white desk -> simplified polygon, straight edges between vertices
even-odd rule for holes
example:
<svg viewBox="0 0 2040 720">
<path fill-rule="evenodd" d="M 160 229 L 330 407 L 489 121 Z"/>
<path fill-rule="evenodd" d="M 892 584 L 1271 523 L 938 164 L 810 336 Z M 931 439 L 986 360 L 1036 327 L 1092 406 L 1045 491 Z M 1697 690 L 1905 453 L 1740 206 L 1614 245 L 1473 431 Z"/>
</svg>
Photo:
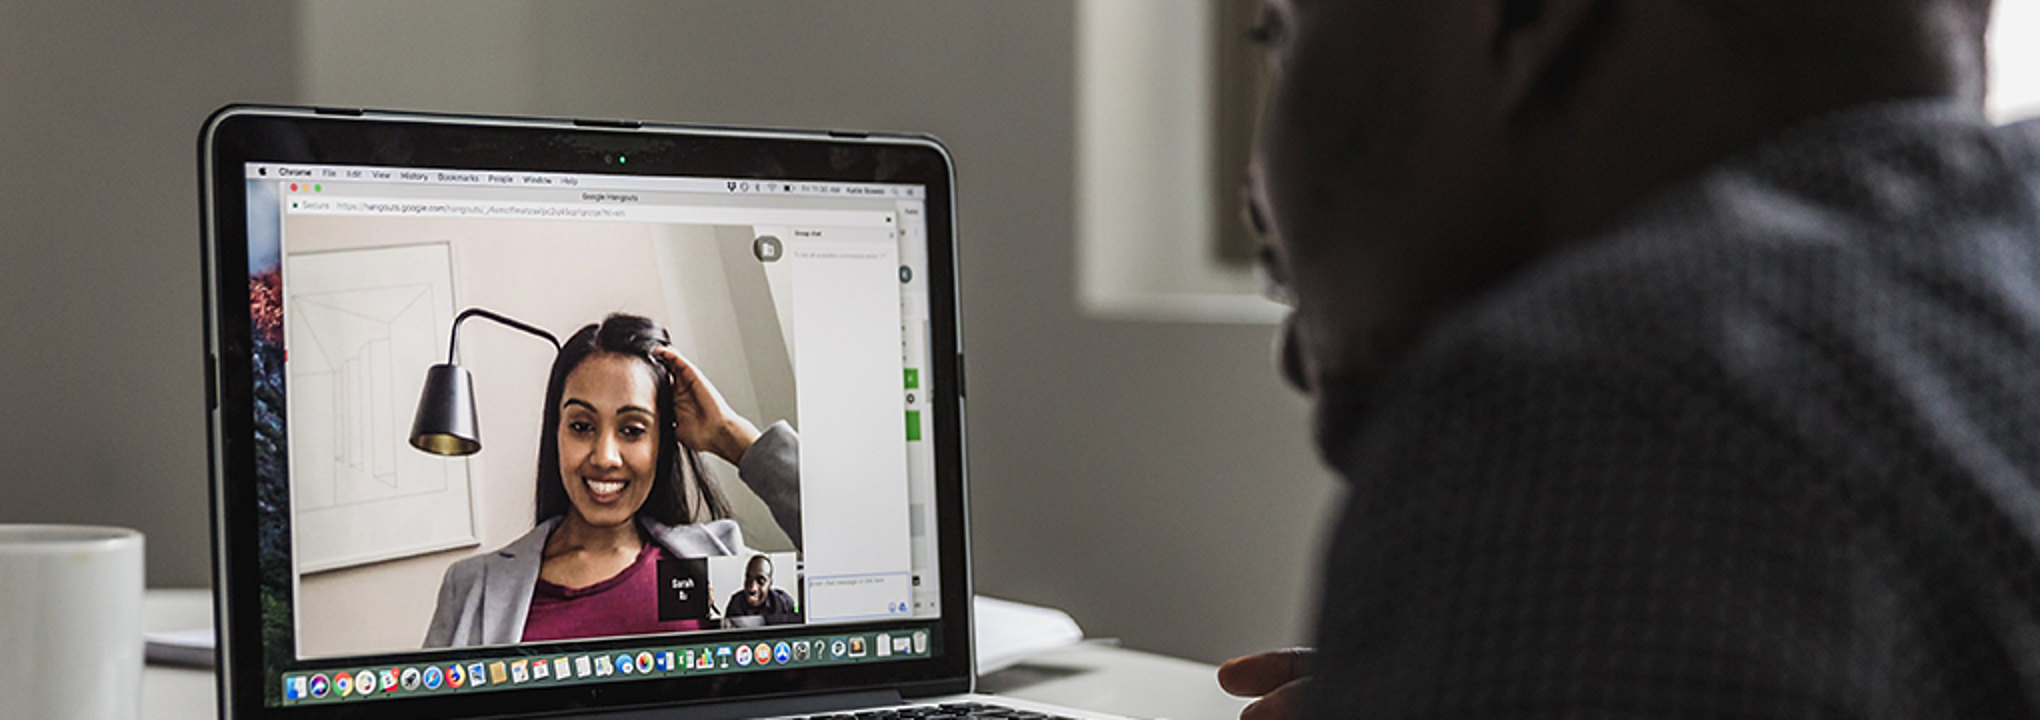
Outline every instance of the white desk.
<svg viewBox="0 0 2040 720">
<path fill-rule="evenodd" d="M 1217 688 L 1213 666 L 1100 644 L 1092 643 L 1050 652 L 980 679 L 980 691 L 1070 707 L 1140 717 L 1186 720 L 1234 720 L 1246 701 L 1227 696 Z M 143 716 L 145 720 L 194 720 L 216 717 L 214 673 L 208 669 L 149 665 L 143 675 Z M 146 630 L 164 631 L 208 625 L 213 617 L 209 592 L 202 590 L 150 590 L 144 607 Z"/>
</svg>

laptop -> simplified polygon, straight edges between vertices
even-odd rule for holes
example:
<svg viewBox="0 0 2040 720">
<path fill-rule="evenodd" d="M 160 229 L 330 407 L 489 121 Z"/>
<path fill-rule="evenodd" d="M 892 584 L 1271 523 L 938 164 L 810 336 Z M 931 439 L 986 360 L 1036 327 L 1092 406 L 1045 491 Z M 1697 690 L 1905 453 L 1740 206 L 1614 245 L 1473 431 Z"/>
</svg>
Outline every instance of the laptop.
<svg viewBox="0 0 2040 720">
<path fill-rule="evenodd" d="M 228 106 L 208 119 L 201 136 L 211 492 L 221 711 L 224 718 L 518 717 L 1101 716 L 971 693 L 974 683 L 953 167 L 945 147 L 926 135 L 665 125 L 627 121 L 477 117 L 319 108 Z"/>
</svg>

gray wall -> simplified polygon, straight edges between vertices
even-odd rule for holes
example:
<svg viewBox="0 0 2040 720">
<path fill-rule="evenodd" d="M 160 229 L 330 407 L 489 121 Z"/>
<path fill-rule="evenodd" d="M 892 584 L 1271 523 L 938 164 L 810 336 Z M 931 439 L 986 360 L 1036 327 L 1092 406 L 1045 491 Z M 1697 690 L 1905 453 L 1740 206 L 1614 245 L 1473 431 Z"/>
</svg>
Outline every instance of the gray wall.
<svg viewBox="0 0 2040 720">
<path fill-rule="evenodd" d="M 260 23 L 210 4 L 178 4 L 175 17 L 126 18 L 51 3 L 17 22 L 15 5 L 0 6 L 0 109 L 6 127 L 4 217 L 4 400 L 5 497 L 0 519 L 129 523 L 150 532 L 152 583 L 203 583 L 206 574 L 190 140 L 207 109 L 229 97 L 395 108 L 933 131 L 958 157 L 976 568 L 980 592 L 1066 608 L 1096 637 L 1120 637 L 1132 646 L 1208 660 L 1301 639 L 1315 542 L 1333 486 L 1305 442 L 1306 407 L 1274 379 L 1267 327 L 1111 322 L 1086 319 L 1076 310 L 1073 241 L 1073 10 L 1068 2 L 478 2 L 311 2 L 263 8 Z M 109 209 L 62 201 L 90 193 L 120 201 Z M 74 24 L 111 37 L 78 44 Z"/>
<path fill-rule="evenodd" d="M 0 522 L 77 522 L 136 526 L 148 535 L 148 580 L 153 584 L 204 584 L 209 570 L 195 149 L 198 126 L 213 108 L 233 100 L 289 101 L 295 93 L 295 7 L 285 3 L 9 0 L 0 3 L 0 409 Z"/>
</svg>

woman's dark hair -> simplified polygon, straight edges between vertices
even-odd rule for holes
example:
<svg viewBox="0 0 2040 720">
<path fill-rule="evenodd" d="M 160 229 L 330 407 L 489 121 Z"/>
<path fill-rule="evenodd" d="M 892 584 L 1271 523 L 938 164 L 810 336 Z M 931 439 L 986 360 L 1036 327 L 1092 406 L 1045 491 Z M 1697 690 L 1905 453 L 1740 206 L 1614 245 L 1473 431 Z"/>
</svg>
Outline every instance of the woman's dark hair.
<svg viewBox="0 0 2040 720">
<path fill-rule="evenodd" d="M 653 487 L 638 514 L 671 527 L 732 516 L 723 495 L 707 480 L 697 451 L 682 445 L 676 436 L 674 412 L 671 404 L 674 390 L 673 377 L 668 368 L 650 353 L 656 348 L 670 345 L 669 332 L 648 318 L 620 313 L 607 316 L 600 324 L 586 325 L 565 341 L 552 366 L 547 387 L 538 456 L 536 499 L 536 522 L 564 515 L 572 508 L 560 470 L 558 436 L 565 381 L 572 371 L 588 358 L 599 353 L 611 353 L 640 359 L 654 371 L 659 408 L 658 441 Z M 681 482 L 693 482 L 711 517 L 692 518 Z"/>
</svg>

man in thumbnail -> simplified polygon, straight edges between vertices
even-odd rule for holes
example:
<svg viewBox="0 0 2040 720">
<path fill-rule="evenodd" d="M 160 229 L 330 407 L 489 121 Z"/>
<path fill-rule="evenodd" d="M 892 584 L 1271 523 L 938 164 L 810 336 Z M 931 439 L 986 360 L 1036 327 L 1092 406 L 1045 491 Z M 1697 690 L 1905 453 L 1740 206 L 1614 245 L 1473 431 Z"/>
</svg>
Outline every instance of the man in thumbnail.
<svg viewBox="0 0 2040 720">
<path fill-rule="evenodd" d="M 774 568 L 770 558 L 762 554 L 754 554 L 747 564 L 743 589 L 731 596 L 724 613 L 725 617 L 763 616 L 766 624 L 779 624 L 794 621 L 799 612 L 798 606 L 788 593 L 773 585 Z"/>
</svg>

